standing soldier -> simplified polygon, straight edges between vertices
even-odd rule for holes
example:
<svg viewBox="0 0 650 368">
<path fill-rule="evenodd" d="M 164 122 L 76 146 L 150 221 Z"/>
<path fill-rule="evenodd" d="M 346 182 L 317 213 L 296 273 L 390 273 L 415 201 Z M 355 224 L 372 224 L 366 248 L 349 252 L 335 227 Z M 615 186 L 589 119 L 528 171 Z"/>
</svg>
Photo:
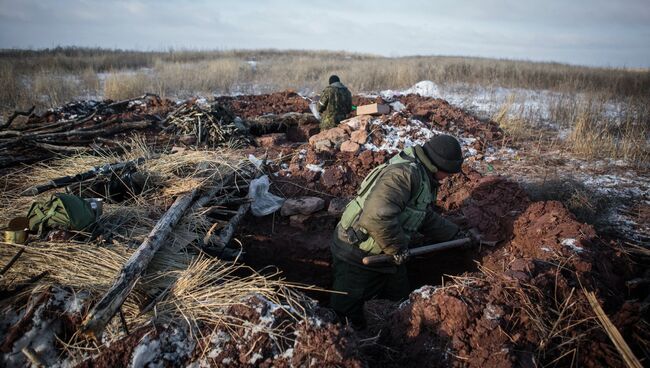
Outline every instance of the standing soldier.
<svg viewBox="0 0 650 368">
<path fill-rule="evenodd" d="M 334 282 L 333 289 L 347 294 L 332 294 L 331 307 L 342 317 L 349 319 L 356 328 L 365 328 L 363 309 L 364 302 L 375 297 L 397 300 L 406 298 L 410 291 L 404 262 L 408 257 L 408 248 L 411 237 L 416 232 L 422 232 L 436 242 L 448 241 L 459 233 L 459 227 L 434 212 L 431 205 L 435 202 L 439 181 L 451 174 L 460 172 L 463 159 L 460 143 L 450 135 L 438 135 L 421 146 L 409 147 L 393 157 L 388 163 L 379 166 L 371 171 L 358 188 L 357 195 L 347 206 L 335 230 L 332 245 Z M 395 261 L 389 265 L 368 266 L 361 264 L 364 257 L 379 254 L 393 255 Z"/>
<path fill-rule="evenodd" d="M 352 98 L 351 93 L 346 86 L 341 83 L 339 77 L 333 74 L 329 79 L 329 84 L 323 91 L 320 98 L 318 110 L 321 115 L 321 121 L 320 126 L 321 130 L 329 129 L 338 125 L 340 121 L 345 119 L 352 110 Z"/>
</svg>

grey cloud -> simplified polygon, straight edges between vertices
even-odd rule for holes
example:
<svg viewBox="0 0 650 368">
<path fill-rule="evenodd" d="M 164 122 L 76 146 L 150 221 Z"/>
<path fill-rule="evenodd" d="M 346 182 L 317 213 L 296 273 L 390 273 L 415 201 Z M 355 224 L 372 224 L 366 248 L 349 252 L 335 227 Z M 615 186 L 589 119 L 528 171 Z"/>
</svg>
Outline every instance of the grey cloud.
<svg viewBox="0 0 650 368">
<path fill-rule="evenodd" d="M 428 54 L 445 54 L 534 59 L 600 65 L 650 66 L 650 7 L 645 0 L 625 0 L 617 2 L 602 0 L 547 1 L 473 0 L 458 2 L 421 0 L 397 1 L 377 0 L 372 2 L 353 0 L 340 3 L 322 0 L 303 1 L 281 0 L 276 1 L 252 0 L 233 2 L 199 0 L 195 1 L 151 0 L 126 1 L 74 0 L 46 1 L 26 0 L 0 0 L 0 47 L 49 47 L 57 45 L 72 45 L 151 49 L 171 46 L 189 48 L 297 48 L 346 50 L 389 55 Z"/>
</svg>

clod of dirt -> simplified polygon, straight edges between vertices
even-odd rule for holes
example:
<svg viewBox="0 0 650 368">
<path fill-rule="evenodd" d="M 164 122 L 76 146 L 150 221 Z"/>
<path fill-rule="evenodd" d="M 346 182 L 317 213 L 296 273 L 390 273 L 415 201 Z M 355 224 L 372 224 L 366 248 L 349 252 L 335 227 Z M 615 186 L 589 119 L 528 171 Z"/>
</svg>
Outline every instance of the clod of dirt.
<svg viewBox="0 0 650 368">
<path fill-rule="evenodd" d="M 216 101 L 226 104 L 236 115 L 244 118 L 248 118 L 270 114 L 274 114 L 278 115 L 292 112 L 309 113 L 309 102 L 301 97 L 297 93 L 290 91 L 260 95 L 226 96 L 217 97 Z"/>
<path fill-rule="evenodd" d="M 461 216 L 465 221 L 468 228 L 477 228 L 486 241 L 501 241 L 509 238 L 513 231 L 513 222 L 523 211 L 530 201 L 520 186 L 502 177 L 494 176 L 484 177 L 475 171 L 464 168 L 463 175 L 457 175 L 449 178 L 442 183 L 439 189 L 438 204 L 447 211 L 449 216 Z"/>
</svg>

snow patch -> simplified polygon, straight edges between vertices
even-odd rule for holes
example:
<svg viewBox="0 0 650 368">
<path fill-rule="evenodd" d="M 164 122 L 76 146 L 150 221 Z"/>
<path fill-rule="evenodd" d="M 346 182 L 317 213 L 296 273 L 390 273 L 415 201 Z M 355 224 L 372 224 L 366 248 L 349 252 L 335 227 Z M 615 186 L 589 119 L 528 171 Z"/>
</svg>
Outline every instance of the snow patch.
<svg viewBox="0 0 650 368">
<path fill-rule="evenodd" d="M 157 359 L 161 352 L 160 347 L 160 340 L 152 340 L 147 334 L 133 350 L 132 357 L 130 367 L 135 368 L 141 368 L 151 363 L 151 367 L 153 364 L 155 359 Z"/>
<path fill-rule="evenodd" d="M 581 247 L 577 245 L 578 243 L 577 239 L 571 238 L 566 238 L 561 241 L 561 244 L 571 249 L 576 253 L 580 253 L 584 251 L 584 248 Z"/>
<path fill-rule="evenodd" d="M 413 295 L 418 295 L 423 299 L 430 299 L 433 293 L 436 291 L 437 287 L 432 286 L 428 285 L 425 285 L 415 290 L 410 294 Z"/>
<path fill-rule="evenodd" d="M 317 165 L 315 164 L 307 164 L 306 167 L 309 171 L 316 172 L 324 173 L 323 165 L 322 163 Z"/>
</svg>

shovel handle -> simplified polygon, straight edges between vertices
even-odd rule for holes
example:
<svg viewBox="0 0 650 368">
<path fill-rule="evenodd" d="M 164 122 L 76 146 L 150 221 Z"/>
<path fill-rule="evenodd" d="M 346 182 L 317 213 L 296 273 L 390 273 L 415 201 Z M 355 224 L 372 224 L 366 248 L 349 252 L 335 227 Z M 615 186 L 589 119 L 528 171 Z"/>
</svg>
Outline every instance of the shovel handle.
<svg viewBox="0 0 650 368">
<path fill-rule="evenodd" d="M 463 247 L 468 244 L 471 244 L 471 238 L 463 238 L 445 242 L 414 248 L 410 250 L 410 256 L 416 256 L 418 255 L 436 252 L 444 250 Z M 365 265 L 371 265 L 375 264 L 382 263 L 392 262 L 394 259 L 392 255 L 384 254 L 368 256 L 362 259 L 362 263 Z"/>
</svg>

